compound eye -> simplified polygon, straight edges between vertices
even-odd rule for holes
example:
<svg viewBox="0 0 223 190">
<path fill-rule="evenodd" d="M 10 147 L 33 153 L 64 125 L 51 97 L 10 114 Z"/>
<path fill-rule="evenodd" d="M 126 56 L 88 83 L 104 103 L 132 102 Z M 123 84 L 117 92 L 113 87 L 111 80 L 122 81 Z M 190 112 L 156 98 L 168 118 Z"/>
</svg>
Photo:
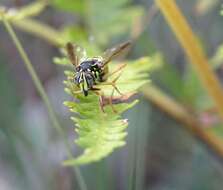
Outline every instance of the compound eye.
<svg viewBox="0 0 223 190">
<path fill-rule="evenodd" d="M 98 63 L 100 60 L 98 57 L 96 57 L 92 59 L 92 61 L 94 65 Z"/>
<path fill-rule="evenodd" d="M 79 72 L 81 68 L 80 67 L 79 65 L 78 68 L 77 66 L 75 70 L 77 71 L 75 72 Z"/>
<path fill-rule="evenodd" d="M 98 60 L 97 63 L 98 66 L 101 67 L 102 67 L 103 63 L 101 60 Z"/>
</svg>

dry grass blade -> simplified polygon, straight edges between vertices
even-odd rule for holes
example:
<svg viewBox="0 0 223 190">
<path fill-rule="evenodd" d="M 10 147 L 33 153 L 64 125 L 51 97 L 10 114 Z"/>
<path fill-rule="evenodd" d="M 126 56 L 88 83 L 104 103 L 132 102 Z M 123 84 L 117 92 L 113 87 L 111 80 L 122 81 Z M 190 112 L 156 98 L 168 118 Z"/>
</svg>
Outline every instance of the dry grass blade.
<svg viewBox="0 0 223 190">
<path fill-rule="evenodd" d="M 208 63 L 208 61 L 197 39 L 193 33 L 189 25 L 179 9 L 176 4 L 174 0 L 155 0 L 156 3 L 165 17 L 167 21 L 171 27 L 184 50 L 188 56 L 191 62 L 195 68 L 200 79 L 203 84 L 214 101 L 223 120 L 223 92 L 220 84 L 217 78 Z"/>
<path fill-rule="evenodd" d="M 217 137 L 213 134 L 209 132 L 204 130 L 204 125 L 202 128 L 202 124 L 191 114 L 179 104 L 175 101 L 163 93 L 157 88 L 151 85 L 147 86 L 144 87 L 142 91 L 146 99 L 147 99 L 157 106 L 160 110 L 164 111 L 165 113 L 173 118 L 184 125 L 181 125 L 191 133 L 204 144 L 220 158 L 223 159 L 223 152 L 222 141 Z"/>
</svg>

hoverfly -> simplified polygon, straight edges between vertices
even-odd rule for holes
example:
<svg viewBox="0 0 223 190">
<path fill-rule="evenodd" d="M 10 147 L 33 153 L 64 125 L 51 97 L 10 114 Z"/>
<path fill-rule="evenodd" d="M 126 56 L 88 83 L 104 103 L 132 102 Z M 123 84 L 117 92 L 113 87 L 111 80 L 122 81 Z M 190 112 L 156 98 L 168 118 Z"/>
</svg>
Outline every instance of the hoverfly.
<svg viewBox="0 0 223 190">
<path fill-rule="evenodd" d="M 112 59 L 116 57 L 122 53 L 129 47 L 131 43 L 128 41 L 105 51 L 102 56 L 100 56 L 89 58 L 86 55 L 86 54 L 85 50 L 80 47 L 69 42 L 66 44 L 66 48 L 69 60 L 73 64 L 75 68 L 75 72 L 74 83 L 78 86 L 79 86 L 84 95 L 87 96 L 89 90 L 100 90 L 94 87 L 97 83 L 98 83 L 106 81 L 108 74 L 108 65 L 107 65 Z M 114 85 L 114 88 L 118 91 L 116 87 Z"/>
</svg>

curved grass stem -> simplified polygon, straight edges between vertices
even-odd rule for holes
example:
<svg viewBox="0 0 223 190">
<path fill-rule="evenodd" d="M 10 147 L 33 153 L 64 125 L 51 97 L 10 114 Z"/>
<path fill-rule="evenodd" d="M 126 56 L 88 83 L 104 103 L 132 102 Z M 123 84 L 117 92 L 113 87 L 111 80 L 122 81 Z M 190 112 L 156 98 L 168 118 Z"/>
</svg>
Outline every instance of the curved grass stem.
<svg viewBox="0 0 223 190">
<path fill-rule="evenodd" d="M 195 67 L 197 74 L 210 96 L 214 101 L 217 107 L 223 121 L 223 92 L 220 84 L 216 76 L 209 65 L 208 61 L 200 45 L 191 28 L 182 14 L 180 10 L 177 6 L 174 0 L 155 0 L 156 4 L 160 9 L 168 23 L 174 32 L 177 38 L 190 60 L 191 64 Z"/>
<path fill-rule="evenodd" d="M 45 24 L 40 22 L 33 19 L 25 18 L 26 19 L 16 20 L 12 20 L 11 23 L 15 26 L 23 31 L 27 32 L 45 40 L 51 44 L 57 47 L 60 47 L 64 45 L 65 43 L 60 33 L 53 28 Z"/>
<path fill-rule="evenodd" d="M 48 111 L 49 117 L 53 125 L 52 125 L 58 132 L 63 139 L 68 153 L 69 158 L 72 159 L 73 157 L 71 151 L 70 146 L 67 140 L 66 134 L 64 132 L 57 119 L 56 114 L 53 109 L 51 104 L 45 91 L 28 57 L 20 42 L 13 29 L 9 23 L 4 17 L 4 15 L 2 15 L 2 19 L 4 24 L 16 47 L 18 51 L 24 62 L 25 66 L 27 69 L 33 81 L 35 86 L 41 97 Z M 74 167 L 75 173 L 81 190 L 86 190 L 87 188 L 83 178 L 78 168 L 76 167 Z"/>
</svg>

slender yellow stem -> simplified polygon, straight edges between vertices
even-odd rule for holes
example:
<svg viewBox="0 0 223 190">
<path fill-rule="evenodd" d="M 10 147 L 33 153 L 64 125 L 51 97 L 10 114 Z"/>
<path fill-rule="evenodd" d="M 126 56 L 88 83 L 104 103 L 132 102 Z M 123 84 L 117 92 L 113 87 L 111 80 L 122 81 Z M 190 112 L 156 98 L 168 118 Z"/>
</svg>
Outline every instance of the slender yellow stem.
<svg viewBox="0 0 223 190">
<path fill-rule="evenodd" d="M 218 80 L 208 63 L 208 61 L 197 39 L 193 33 L 189 25 L 179 9 L 176 4 L 174 0 L 155 0 L 156 3 L 165 17 L 167 21 L 171 27 L 180 43 L 184 49 L 190 60 L 192 65 L 194 66 L 201 81 L 214 101 L 223 120 L 223 92 L 220 84 Z"/>
<path fill-rule="evenodd" d="M 56 129 L 63 139 L 66 146 L 69 158 L 70 159 L 74 158 L 73 157 L 71 151 L 70 146 L 67 139 L 66 135 L 64 132 L 62 127 L 57 119 L 56 114 L 53 109 L 51 104 L 45 91 L 28 57 L 20 42 L 15 33 L 13 29 L 9 23 L 4 17 L 4 15 L 2 15 L 2 19 L 5 26 L 14 43 L 20 54 L 29 73 L 33 81 L 35 86 L 41 97 L 48 111 L 49 117 L 52 122 L 53 125 L 52 126 Z M 76 167 L 74 167 L 75 173 L 80 186 L 80 189 L 84 190 L 88 189 L 86 187 L 86 185 L 80 172 L 78 168 Z"/>
<path fill-rule="evenodd" d="M 215 135 L 204 129 L 205 127 L 188 111 L 181 105 L 179 104 L 171 98 L 166 95 L 156 87 L 151 85 L 146 85 L 142 90 L 144 97 L 150 101 L 154 104 L 161 110 L 165 112 L 165 113 L 179 122 L 183 124 L 182 126 L 198 139 L 217 155 L 219 158 L 223 159 L 223 150 L 222 141 Z"/>
</svg>

